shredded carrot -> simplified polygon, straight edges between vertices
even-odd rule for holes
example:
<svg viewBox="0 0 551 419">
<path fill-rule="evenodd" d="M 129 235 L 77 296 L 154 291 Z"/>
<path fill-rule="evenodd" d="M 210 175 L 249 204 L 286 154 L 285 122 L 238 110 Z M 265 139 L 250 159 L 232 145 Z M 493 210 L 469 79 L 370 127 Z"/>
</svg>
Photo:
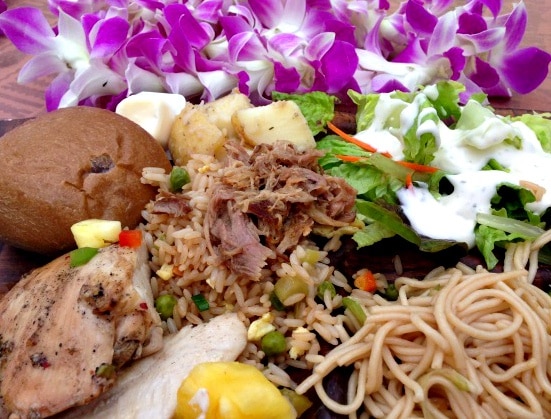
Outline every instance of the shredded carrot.
<svg viewBox="0 0 551 419">
<path fill-rule="evenodd" d="M 352 143 L 365 150 L 374 153 L 378 151 L 375 148 L 365 143 L 346 133 L 330 122 L 327 123 L 328 128 L 340 137 L 348 142 Z M 392 156 L 388 153 L 384 151 L 383 155 L 390 158 Z"/>
<path fill-rule="evenodd" d="M 348 162 L 357 162 L 362 159 L 358 156 L 345 155 L 334 155 L 339 159 Z"/>
<path fill-rule="evenodd" d="M 359 289 L 369 292 L 374 292 L 377 288 L 376 279 L 373 273 L 369 269 L 365 269 L 356 277 L 354 281 L 354 285 Z"/>
<path fill-rule="evenodd" d="M 411 162 L 401 161 L 397 161 L 397 163 L 407 168 L 411 169 L 415 171 L 427 173 L 434 173 L 438 171 L 438 168 L 430 166 L 420 164 Z"/>
<path fill-rule="evenodd" d="M 412 173 L 410 172 L 406 174 L 405 183 L 406 188 L 411 189 L 413 186 Z"/>
</svg>

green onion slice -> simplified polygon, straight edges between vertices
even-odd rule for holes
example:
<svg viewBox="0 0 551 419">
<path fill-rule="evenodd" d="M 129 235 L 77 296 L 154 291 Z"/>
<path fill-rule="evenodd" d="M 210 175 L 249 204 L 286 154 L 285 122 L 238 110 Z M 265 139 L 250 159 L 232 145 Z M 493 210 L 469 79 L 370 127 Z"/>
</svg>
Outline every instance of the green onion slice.
<svg viewBox="0 0 551 419">
<path fill-rule="evenodd" d="M 200 312 L 208 310 L 210 306 L 208 301 L 206 299 L 202 294 L 196 294 L 191 297 L 193 301 L 197 307 Z"/>
<path fill-rule="evenodd" d="M 343 306 L 350 311 L 352 315 L 356 318 L 362 326 L 365 322 L 367 316 L 365 312 L 361 306 L 359 302 L 351 297 L 343 297 L 342 302 Z"/>
</svg>

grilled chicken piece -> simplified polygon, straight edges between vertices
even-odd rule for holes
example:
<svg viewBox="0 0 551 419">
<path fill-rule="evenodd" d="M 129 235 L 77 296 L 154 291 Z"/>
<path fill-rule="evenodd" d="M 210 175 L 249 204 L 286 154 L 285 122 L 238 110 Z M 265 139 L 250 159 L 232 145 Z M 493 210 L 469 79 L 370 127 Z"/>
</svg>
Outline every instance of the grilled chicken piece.
<svg viewBox="0 0 551 419">
<path fill-rule="evenodd" d="M 52 415 L 71 407 L 88 403 L 113 385 L 117 369 L 129 361 L 159 350 L 162 346 L 162 331 L 149 283 L 150 273 L 145 245 L 135 249 L 113 245 L 102 249 L 85 265 L 71 269 L 69 255 L 65 255 L 25 276 L 0 301 L 0 417 L 40 418 Z"/>
<path fill-rule="evenodd" d="M 244 349 L 247 342 L 247 330 L 236 314 L 227 314 L 214 318 L 210 322 L 195 326 L 186 326 L 176 334 L 165 338 L 162 350 L 146 358 L 139 360 L 121 371 L 114 387 L 89 404 L 75 408 L 56 416 L 56 419 L 102 419 L 106 418 L 129 419 L 169 419 L 173 417 L 177 402 L 177 392 L 182 382 L 194 366 L 202 362 L 219 361 L 234 361 Z"/>
</svg>

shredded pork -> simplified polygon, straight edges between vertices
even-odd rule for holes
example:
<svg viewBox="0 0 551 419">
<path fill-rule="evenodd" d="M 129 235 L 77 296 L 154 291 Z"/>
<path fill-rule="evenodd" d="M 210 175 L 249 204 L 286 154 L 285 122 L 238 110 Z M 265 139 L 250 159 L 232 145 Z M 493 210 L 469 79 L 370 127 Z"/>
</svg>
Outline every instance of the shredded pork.
<svg viewBox="0 0 551 419">
<path fill-rule="evenodd" d="M 227 163 L 221 183 L 216 187 L 209 205 L 207 220 L 211 245 L 233 272 L 254 280 L 259 279 L 262 268 L 266 265 L 268 258 L 275 258 L 298 244 L 301 239 L 310 234 L 316 225 L 338 227 L 349 225 L 355 218 L 354 206 L 356 191 L 342 179 L 323 174 L 318 162 L 323 153 L 317 150 L 298 151 L 292 143 L 280 141 L 272 145 L 264 144 L 257 146 L 250 155 L 238 143 L 227 144 Z"/>
</svg>

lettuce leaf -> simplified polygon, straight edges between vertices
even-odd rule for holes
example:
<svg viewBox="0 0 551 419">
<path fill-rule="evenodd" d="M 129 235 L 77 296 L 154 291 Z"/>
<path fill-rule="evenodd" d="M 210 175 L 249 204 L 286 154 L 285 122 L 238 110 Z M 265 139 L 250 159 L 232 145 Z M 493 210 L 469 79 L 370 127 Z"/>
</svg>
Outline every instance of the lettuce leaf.
<svg viewBox="0 0 551 419">
<path fill-rule="evenodd" d="M 328 122 L 332 120 L 334 116 L 334 109 L 337 98 L 324 92 L 316 91 L 303 94 L 290 94 L 278 92 L 272 92 L 272 98 L 275 100 L 292 100 L 298 105 L 306 119 L 314 137 L 321 132 L 326 132 L 325 128 Z"/>
<path fill-rule="evenodd" d="M 365 95 L 352 91 L 347 92 L 358 108 L 356 116 L 358 131 L 366 130 L 375 125 L 379 129 L 391 130 L 403 142 L 405 160 L 421 164 L 429 164 L 434 158 L 434 154 L 438 148 L 438 142 L 430 127 L 436 127 L 443 122 L 449 125 L 454 124 L 461 116 L 461 108 L 459 100 L 459 94 L 466 89 L 462 84 L 451 81 L 447 81 L 413 92 L 405 92 L 397 91 L 390 94 L 390 98 L 397 99 L 387 104 L 391 108 L 384 111 L 385 121 L 377 120 L 376 110 L 381 98 L 380 94 L 369 94 Z M 404 120 L 400 117 L 405 107 L 415 102 L 416 106 L 416 115 L 410 115 L 409 120 Z M 428 127 L 428 129 L 420 129 L 420 127 Z"/>
<path fill-rule="evenodd" d="M 513 121 L 520 121 L 527 125 L 535 134 L 541 144 L 544 151 L 551 153 L 551 113 L 538 113 L 533 114 L 526 114 L 510 118 Z"/>
<path fill-rule="evenodd" d="M 475 230 L 475 239 L 477 247 L 483 256 L 488 269 L 492 269 L 498 264 L 498 259 L 493 252 L 498 247 L 503 247 L 508 243 L 512 243 L 521 240 L 533 240 L 543 233 L 543 229 L 523 221 L 511 219 L 506 216 L 504 209 L 500 215 L 488 214 L 478 214 L 477 219 L 478 224 Z"/>
</svg>

